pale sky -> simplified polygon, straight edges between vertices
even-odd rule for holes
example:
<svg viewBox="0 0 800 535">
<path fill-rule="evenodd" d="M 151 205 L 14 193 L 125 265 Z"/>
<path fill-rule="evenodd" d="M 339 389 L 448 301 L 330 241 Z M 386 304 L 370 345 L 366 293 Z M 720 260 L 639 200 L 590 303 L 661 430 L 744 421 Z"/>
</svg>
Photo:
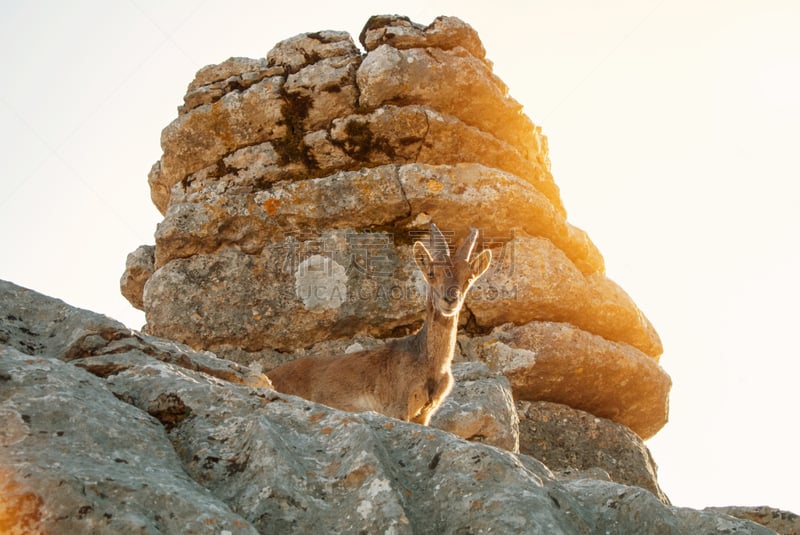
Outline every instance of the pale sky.
<svg viewBox="0 0 800 535">
<path fill-rule="evenodd" d="M 235 56 L 261 57 L 278 41 L 305 31 L 348 30 L 355 38 L 371 13 L 400 13 L 426 25 L 441 13 L 460 17 L 477 29 L 499 76 L 549 138 L 554 175 L 572 223 L 586 229 L 606 258 L 608 274 L 631 295 L 660 333 L 666 349 L 660 363 L 673 378 L 670 423 L 648 444 L 659 466 L 659 481 L 676 506 L 768 505 L 800 512 L 800 463 L 797 459 L 800 351 L 795 340 L 800 299 L 799 205 L 800 85 L 800 4 L 796 0 L 702 1 L 677 0 L 481 2 L 414 0 L 399 2 L 290 2 L 113 0 L 73 2 L 0 0 L 0 240 L 0 277 L 140 328 L 145 318 L 121 297 L 118 286 L 127 253 L 141 244 L 151 244 L 160 215 L 150 201 L 146 172 L 160 156 L 159 131 L 175 118 L 185 89 L 199 67 Z"/>
</svg>

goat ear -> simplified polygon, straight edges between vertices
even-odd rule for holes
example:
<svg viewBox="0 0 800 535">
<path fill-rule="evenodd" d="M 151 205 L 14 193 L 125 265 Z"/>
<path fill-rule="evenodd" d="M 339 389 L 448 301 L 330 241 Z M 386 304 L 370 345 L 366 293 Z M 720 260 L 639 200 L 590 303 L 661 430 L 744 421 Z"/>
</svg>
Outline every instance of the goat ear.
<svg viewBox="0 0 800 535">
<path fill-rule="evenodd" d="M 490 250 L 486 249 L 470 261 L 470 266 L 473 275 L 476 279 L 483 275 L 489 267 L 492 259 L 492 254 Z"/>
<path fill-rule="evenodd" d="M 428 250 L 422 242 L 418 241 L 414 243 L 413 248 L 414 261 L 421 271 L 426 280 L 428 279 L 428 274 L 430 267 L 434 262 L 432 257 Z"/>
</svg>

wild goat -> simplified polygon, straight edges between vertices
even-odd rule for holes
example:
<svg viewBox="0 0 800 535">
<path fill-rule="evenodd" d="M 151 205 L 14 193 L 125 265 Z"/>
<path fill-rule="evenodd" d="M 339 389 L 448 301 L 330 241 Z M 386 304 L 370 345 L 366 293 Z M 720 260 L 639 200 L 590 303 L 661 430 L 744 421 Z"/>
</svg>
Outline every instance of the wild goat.
<svg viewBox="0 0 800 535">
<path fill-rule="evenodd" d="M 488 268 L 491 261 L 491 251 L 485 250 L 471 259 L 479 233 L 475 228 L 451 257 L 445 238 L 435 225 L 431 223 L 429 247 L 418 241 L 413 244 L 414 259 L 422 274 L 427 286 L 426 316 L 423 326 L 416 334 L 394 340 L 379 348 L 333 357 L 312 357 L 298 359 L 273 369 L 268 374 L 276 390 L 347 411 L 375 411 L 395 418 L 427 425 L 452 388 L 453 380 L 451 365 L 456 342 L 459 312 L 469 289 Z"/>
</svg>

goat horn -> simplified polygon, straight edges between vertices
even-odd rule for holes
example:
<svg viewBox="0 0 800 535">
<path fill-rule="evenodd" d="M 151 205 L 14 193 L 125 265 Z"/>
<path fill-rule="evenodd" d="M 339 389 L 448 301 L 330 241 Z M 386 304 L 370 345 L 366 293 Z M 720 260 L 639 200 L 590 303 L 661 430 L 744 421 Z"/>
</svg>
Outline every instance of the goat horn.
<svg viewBox="0 0 800 535">
<path fill-rule="evenodd" d="M 456 253 L 456 257 L 469 261 L 474 249 L 477 242 L 478 230 L 474 228 L 470 227 L 470 233 L 466 239 L 464 240 Z"/>
<path fill-rule="evenodd" d="M 430 252 L 432 256 L 440 258 L 449 257 L 449 247 L 446 239 L 435 224 L 431 223 L 430 230 L 430 245 L 431 249 Z"/>
</svg>

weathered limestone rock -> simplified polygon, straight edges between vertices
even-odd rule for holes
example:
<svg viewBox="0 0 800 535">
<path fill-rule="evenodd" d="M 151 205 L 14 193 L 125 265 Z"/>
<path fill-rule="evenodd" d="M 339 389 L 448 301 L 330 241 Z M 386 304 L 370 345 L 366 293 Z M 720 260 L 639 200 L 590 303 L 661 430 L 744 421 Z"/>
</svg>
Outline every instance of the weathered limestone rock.
<svg viewBox="0 0 800 535">
<path fill-rule="evenodd" d="M 161 425 L 146 413 L 117 399 L 102 380 L 78 368 L 47 356 L 30 356 L 7 346 L 0 346 L 0 387 L 3 393 L 0 408 L 4 430 L 0 435 L 0 491 L 4 501 L 0 508 L 0 529 L 5 533 L 62 533 L 205 532 L 210 526 L 233 533 L 257 533 L 244 518 L 237 514 L 224 502 L 187 476 L 170 441 Z"/>
<path fill-rule="evenodd" d="M 348 34 L 341 32 L 318 32 L 294 37 L 281 42 L 267 55 L 266 61 L 243 58 L 231 58 L 221 64 L 203 67 L 190 85 L 178 118 L 163 130 L 161 140 L 164 155 L 149 175 L 152 199 L 162 213 L 166 212 L 172 187 L 193 173 L 210 166 L 217 166 L 225 156 L 242 148 L 271 141 L 281 151 L 281 164 L 291 165 L 291 161 L 298 153 L 298 130 L 319 128 L 328 124 L 333 118 L 354 113 L 358 94 L 355 82 L 355 73 L 361 60 L 360 53 Z"/>
<path fill-rule="evenodd" d="M 628 425 L 642 436 L 652 436 L 666 421 L 669 377 L 655 364 L 663 349 L 656 331 L 628 295 L 605 276 L 603 257 L 584 231 L 569 224 L 550 169 L 547 140 L 495 75 L 475 30 L 455 17 L 439 17 L 426 27 L 399 16 L 371 17 L 359 38 L 367 53 L 361 52 L 347 33 L 330 31 L 303 34 L 281 41 L 262 59 L 234 58 L 202 68 L 190 84 L 177 118 L 161 132 L 163 154 L 148 176 L 153 200 L 165 217 L 157 227 L 152 267 L 144 248 L 131 259 L 122 280 L 123 293 L 146 313 L 146 331 L 265 370 L 337 339 L 346 347 L 359 337 L 390 338 L 414 332 L 422 322 L 423 287 L 408 250 L 433 221 L 457 242 L 474 226 L 481 231 L 481 247 L 493 250 L 495 263 L 468 298 L 461 328 L 488 348 L 506 334 L 487 335 L 492 329 L 506 323 L 561 322 L 599 340 L 589 343 L 580 335 L 575 343 L 605 348 L 588 354 L 569 349 L 570 340 L 558 337 L 560 357 L 544 358 L 531 370 L 492 368 L 507 374 L 518 399 L 550 399 Z M 515 355 L 525 351 L 552 355 L 527 338 L 510 347 Z M 592 380 L 596 375 L 615 379 L 612 384 Z M 571 372 L 581 361 L 585 374 Z"/>
<path fill-rule="evenodd" d="M 519 421 L 508 380 L 502 375 L 490 372 L 484 364 L 475 362 L 455 364 L 453 370 L 455 381 L 454 389 L 433 417 L 430 425 L 449 432 L 464 439 L 500 447 L 513 452 L 519 452 Z"/>
<path fill-rule="evenodd" d="M 489 327 L 498 325 L 504 321 L 523 324 L 533 321 L 547 321 L 566 322 L 612 341 L 626 343 L 657 359 L 662 352 L 661 340 L 651 324 L 622 289 L 601 273 L 583 273 L 551 240 L 539 237 L 519 236 L 507 244 L 507 254 L 511 257 L 502 262 L 496 262 L 494 268 L 478 283 L 466 303 L 480 325 Z"/>
<path fill-rule="evenodd" d="M 398 171 L 400 180 L 413 217 L 424 214 L 443 228 L 453 232 L 457 238 L 467 234 L 469 226 L 484 230 L 484 247 L 496 246 L 509 240 L 517 229 L 533 235 L 542 235 L 556 243 L 574 263 L 587 273 L 602 272 L 604 268 L 602 256 L 583 231 L 567 223 L 561 214 L 537 190 L 513 175 L 474 164 L 462 164 L 454 166 L 429 166 L 416 164 L 399 167 Z M 489 239 L 503 240 L 493 244 Z M 469 212 L 469 219 L 463 216 Z"/>
<path fill-rule="evenodd" d="M 229 59 L 218 65 L 210 65 L 201 69 L 190 84 L 184 97 L 184 105 L 178 108 L 179 114 L 184 114 L 202 105 L 212 104 L 228 93 L 234 91 L 242 91 L 265 78 L 283 74 L 283 68 L 268 67 L 265 59 L 236 58 L 229 58 Z"/>
<path fill-rule="evenodd" d="M 155 264 L 155 246 L 142 245 L 127 256 L 125 271 L 120 281 L 120 288 L 123 295 L 133 306 L 140 310 L 144 310 L 143 293 L 144 285 L 154 272 Z"/>
<path fill-rule="evenodd" d="M 196 90 L 229 80 L 236 79 L 242 82 L 249 79 L 252 73 L 261 73 L 270 70 L 265 59 L 255 59 L 240 57 L 232 57 L 217 65 L 208 65 L 202 68 L 196 73 L 195 77 L 189 85 L 187 89 L 187 95 L 191 95 Z M 284 71 L 281 69 L 280 71 L 272 72 L 270 76 L 280 74 Z M 230 90 L 242 89 L 238 87 L 231 87 Z"/>
<path fill-rule="evenodd" d="M 153 200 L 162 212 L 166 211 L 171 187 L 190 174 L 213 165 L 230 152 L 259 142 L 272 141 L 280 146 L 283 164 L 297 163 L 310 148 L 303 138 L 319 127 L 327 127 L 333 118 L 350 116 L 359 107 L 371 111 L 381 107 L 376 98 L 391 104 L 397 99 L 387 95 L 370 97 L 361 85 L 373 86 L 375 82 L 366 71 L 360 82 L 356 78 L 356 69 L 361 70 L 362 57 L 348 35 L 342 32 L 320 32 L 300 35 L 281 42 L 267 55 L 267 61 L 236 58 L 203 68 L 190 85 L 178 118 L 162 134 L 164 156 L 149 178 Z M 375 26 L 368 33 L 397 46 L 384 45 L 370 52 L 363 58 L 381 64 L 380 49 L 412 54 L 424 52 L 426 63 L 419 68 L 424 71 L 431 69 L 429 54 L 449 54 L 448 58 L 438 58 L 448 72 L 461 72 L 462 87 L 457 91 L 451 87 L 426 86 L 425 79 L 414 83 L 414 99 L 442 116 L 458 118 L 483 130 L 482 135 L 491 137 L 494 144 L 508 142 L 511 150 L 528 163 L 516 166 L 525 178 L 534 182 L 563 215 L 558 192 L 550 177 L 545 138 L 520 111 L 521 106 L 506 96 L 506 87 L 491 74 L 490 64 L 477 60 L 485 55 L 476 33 L 467 25 L 455 18 L 441 17 L 427 28 L 409 26 L 401 38 L 396 30 L 405 26 L 401 18 L 376 18 L 396 27 Z M 480 107 L 489 100 L 506 115 L 490 123 L 482 124 L 493 109 Z M 372 72 L 389 85 L 398 84 L 391 73 Z M 464 62 L 477 61 L 476 70 L 463 71 Z M 467 148 L 465 160 L 453 158 L 445 163 L 472 161 Z M 453 105 L 454 96 L 465 101 Z M 436 131 L 428 139 L 440 139 Z M 446 153 L 437 149 L 433 155 Z M 429 48 L 412 48 L 414 44 Z"/>
<path fill-rule="evenodd" d="M 682 508 L 670 508 L 675 513 L 670 517 L 656 516 L 652 514 L 665 506 L 654 495 L 639 487 L 628 487 L 609 482 L 596 481 L 584 479 L 564 482 L 565 489 L 583 503 L 588 504 L 590 508 L 604 507 L 603 513 L 593 523 L 591 533 L 645 533 L 684 534 L 717 533 L 734 534 L 757 533 L 775 533 L 755 523 L 745 524 L 730 516 Z M 632 516 L 638 519 L 636 525 L 628 524 Z M 598 489 L 604 489 L 598 494 Z"/>
<path fill-rule="evenodd" d="M 243 389 L 204 384 L 201 378 L 177 373 L 161 364 L 154 364 L 150 372 L 127 370 L 109 377 L 109 385 L 116 395 L 146 410 L 166 391 L 176 405 L 193 417 L 174 422 L 169 435 L 179 449 L 186 472 L 250 521 L 259 532 L 303 533 L 308 532 L 418 532 L 429 533 L 452 532 L 461 527 L 493 526 L 497 529 L 527 529 L 534 533 L 573 532 L 573 518 L 554 507 L 547 497 L 544 477 L 549 477 L 546 469 L 538 464 L 538 472 L 525 471 L 514 458 L 495 449 L 471 450 L 476 447 L 443 432 L 368 414 L 347 414 L 275 393 L 261 394 Z M 438 507 L 432 500 L 434 494 L 449 507 Z M 525 501 L 513 498 L 524 491 Z"/>
<path fill-rule="evenodd" d="M 304 117 L 301 124 L 305 131 L 311 131 L 328 125 L 333 119 L 352 113 L 356 108 L 358 92 L 355 82 L 355 74 L 361 59 L 359 55 L 323 59 L 312 65 L 303 68 L 297 72 L 288 76 L 284 89 L 290 101 L 302 103 Z"/>
<path fill-rule="evenodd" d="M 211 353 L 193 350 L 185 345 L 144 335 L 130 330 L 120 323 L 105 316 L 93 312 L 75 308 L 59 300 L 48 297 L 5 281 L 0 280 L 0 344 L 34 356 L 43 355 L 67 361 L 74 361 L 80 366 L 88 368 L 92 366 L 102 370 L 115 369 L 115 365 L 109 359 L 112 355 L 134 351 L 158 360 L 171 363 L 186 369 L 199 371 L 232 382 L 262 387 L 270 387 L 269 379 L 263 374 L 218 358 Z M 91 366 L 86 360 L 92 356 Z"/>
<path fill-rule="evenodd" d="M 89 311 L 74 308 L 61 301 L 53 299 L 5 281 L 0 280 L 0 344 L 9 346 L 31 355 L 47 355 L 64 360 L 79 358 L 106 346 L 109 342 L 130 337 L 132 332 L 121 323 L 106 316 Z"/>
<path fill-rule="evenodd" d="M 289 134 L 284 119 L 286 102 L 281 90 L 284 80 L 280 77 L 266 78 L 243 91 L 230 92 L 212 104 L 202 105 L 180 116 L 162 131 L 161 143 L 164 151 L 157 177 L 150 182 L 154 201 L 163 214 L 166 210 L 170 188 L 190 174 L 218 161 L 222 157 L 239 148 L 285 137 Z"/>
<path fill-rule="evenodd" d="M 317 235 L 318 248 L 337 241 L 343 245 L 334 261 L 348 269 L 359 246 L 346 235 L 365 221 L 379 228 L 399 219 L 433 218 L 456 235 L 467 232 L 467 225 L 491 226 L 493 217 L 540 206 L 539 217 L 529 219 L 525 230 L 550 236 L 572 254 L 587 270 L 597 269 L 602 259 L 582 232 L 562 221 L 546 201 L 536 204 L 535 190 L 513 176 L 484 167 L 466 165 L 433 167 L 416 164 L 404 166 L 387 166 L 304 181 L 276 184 L 269 193 L 243 194 L 205 187 L 195 191 L 176 190 L 166 218 L 157 231 L 157 266 L 165 269 L 156 273 L 147 293 L 149 297 L 148 319 L 150 331 L 195 345 L 206 339 L 206 347 L 218 350 L 219 344 L 239 344 L 253 351 L 265 349 L 298 350 L 298 346 L 287 345 L 295 333 L 281 334 L 282 343 L 266 342 L 261 331 L 269 331 L 269 325 L 231 316 L 212 323 L 213 314 L 241 314 L 243 309 L 236 296 L 252 301 L 254 287 L 267 294 L 276 283 L 285 294 L 293 281 L 282 272 L 292 248 L 309 252 L 312 247 L 291 245 L 293 236 Z M 515 229 L 503 226 L 501 216 L 494 235 L 483 235 L 484 245 L 497 246 L 507 242 L 506 259 L 499 253 L 486 285 L 479 285 L 468 303 L 480 324 L 491 326 L 508 319 L 524 322 L 531 319 L 528 307 L 520 307 L 518 302 L 535 302 L 539 284 L 555 294 L 539 299 L 546 304 L 554 301 L 562 309 L 535 308 L 543 319 L 566 319 L 580 325 L 588 318 L 584 327 L 612 338 L 616 330 L 656 353 L 657 336 L 629 298 L 616 290 L 604 296 L 600 283 L 591 287 L 577 268 L 549 240 L 517 238 L 508 242 Z M 394 251 L 409 262 L 404 270 L 398 265 L 384 266 L 385 275 L 399 275 L 380 282 L 387 293 L 418 286 L 411 262 L 395 243 L 402 235 L 375 233 L 358 237 L 382 247 L 369 257 L 395 256 Z M 169 273 L 186 266 L 214 266 L 215 274 L 228 273 L 218 301 L 208 304 L 208 314 L 198 311 L 210 293 L 187 287 L 187 283 L 196 284 L 205 277 L 193 267 L 191 276 L 165 279 Z M 400 316 L 414 323 L 421 309 L 418 298 L 393 304 L 390 324 L 380 326 L 381 315 L 361 315 L 361 325 L 340 334 L 354 334 L 360 328 L 384 334 L 397 328 L 398 306 L 409 305 Z M 563 286 L 570 278 L 512 278 L 525 269 L 533 269 L 540 263 L 558 273 L 572 273 L 573 287 Z M 311 338 L 299 328 L 296 334 L 306 347 L 330 335 L 311 315 L 308 324 L 320 331 Z M 486 209 L 467 222 L 460 215 L 479 196 Z M 607 323 L 600 323 L 583 308 L 590 297 L 597 302 L 597 315 Z M 620 326 L 608 321 L 610 306 L 620 317 L 633 319 Z M 235 267 L 220 269 L 235 256 L 232 246 L 244 253 Z M 515 203 L 503 203 L 503 192 L 516 190 Z M 270 309 L 292 311 L 291 303 L 272 304 Z M 273 279 L 249 279 L 250 269 L 259 275 L 272 274 Z M 339 239 L 325 235 L 326 229 L 339 227 Z M 215 331 L 218 327 L 237 329 L 240 335 Z M 206 320 L 193 319 L 183 311 L 191 310 Z M 304 318 L 285 319 L 299 326 Z M 193 298 L 199 301 L 186 308 L 180 308 Z M 172 330 L 180 321 L 187 329 Z M 167 265 L 178 258 L 186 261 Z M 266 317 L 257 311 L 252 317 Z M 592 281 L 605 281 L 600 275 Z M 301 316 L 304 309 L 294 307 Z"/>
<path fill-rule="evenodd" d="M 419 324 L 424 306 L 424 284 L 412 266 L 410 246 L 396 248 L 389 246 L 389 238 L 380 233 L 359 233 L 346 229 L 328 232 L 308 240 L 287 239 L 269 246 L 257 256 L 229 248 L 214 254 L 199 254 L 172 261 L 155 272 L 145 287 L 144 299 L 155 306 L 148 310 L 148 332 L 157 336 L 175 338 L 194 347 L 201 346 L 226 354 L 225 347 L 235 345 L 248 352 L 257 352 L 267 349 L 289 352 L 308 347 L 327 339 L 362 334 L 383 337 L 405 334 Z M 182 291 L 191 285 L 193 292 Z"/>
<path fill-rule="evenodd" d="M 442 113 L 456 117 L 465 123 L 487 132 L 515 147 L 525 157 L 535 161 L 540 158 L 541 144 L 539 131 L 522 112 L 522 106 L 507 95 L 507 87 L 492 74 L 488 66 L 461 48 L 446 50 L 434 48 L 399 50 L 388 45 L 381 45 L 365 57 L 357 73 L 357 81 L 360 91 L 359 103 L 362 108 L 372 110 L 386 104 L 416 104 L 428 106 Z M 553 202 L 557 200 L 557 191 L 543 191 Z M 556 203 L 558 209 L 563 210 L 560 204 Z"/>
<path fill-rule="evenodd" d="M 780 535 L 796 535 L 800 534 L 800 516 L 791 512 L 764 506 L 750 507 L 734 506 L 728 507 L 710 507 L 705 509 L 706 512 L 719 513 L 726 514 L 734 517 L 751 521 L 764 526 L 769 529 L 773 530 Z"/>
<path fill-rule="evenodd" d="M 216 251 L 224 245 L 235 246 L 256 255 L 266 243 L 301 233 L 318 233 L 331 228 L 390 228 L 399 233 L 415 230 L 419 236 L 425 232 L 417 227 L 421 219 L 436 221 L 457 237 L 467 235 L 469 225 L 484 230 L 484 241 L 487 246 L 498 246 L 487 239 L 487 235 L 509 241 L 516 229 L 552 240 L 583 273 L 603 272 L 603 258 L 583 231 L 570 225 L 537 190 L 516 176 L 476 164 L 442 165 L 409 164 L 400 166 L 386 165 L 302 181 L 277 183 L 265 191 L 229 188 L 222 182 L 204 184 L 199 187 L 175 188 L 169 210 L 156 232 L 156 268 L 161 267 L 171 259 Z M 468 221 L 461 215 L 468 210 L 474 211 Z"/>
<path fill-rule="evenodd" d="M 301 34 L 281 41 L 274 46 L 267 55 L 267 62 L 269 66 L 281 67 L 289 74 L 297 73 L 304 67 L 311 65 L 319 61 L 333 58 L 348 57 L 359 57 L 360 53 L 347 32 L 333 31 L 321 31 Z"/>
<path fill-rule="evenodd" d="M 303 142 L 309 163 L 322 174 L 329 174 L 334 171 L 394 163 L 412 163 L 443 164 L 476 163 L 506 171 L 528 181 L 552 202 L 558 206 L 558 190 L 554 184 L 546 163 L 528 160 L 514 147 L 491 134 L 469 125 L 454 117 L 425 106 L 415 105 L 398 106 L 384 105 L 370 113 L 345 116 L 334 120 L 329 130 L 318 130 L 305 135 Z M 544 139 L 538 144 L 545 145 Z"/>
<path fill-rule="evenodd" d="M 618 483 L 645 488 L 654 494 L 663 502 L 669 504 L 669 500 L 658 485 L 655 462 L 641 439 L 624 426 L 563 405 L 547 402 L 523 402 L 517 402 L 520 434 L 520 452 L 538 459 L 559 475 L 565 474 L 575 479 L 587 471 L 599 468 L 609 475 L 610 479 Z"/>
<path fill-rule="evenodd" d="M 282 163 L 287 164 L 302 158 L 304 149 L 302 139 L 305 132 L 328 127 L 333 119 L 353 113 L 357 109 L 358 92 L 355 75 L 362 58 L 359 51 L 348 34 L 344 32 L 325 31 L 300 35 L 277 44 L 267 56 L 268 64 L 284 66 L 287 75 L 283 90 L 287 104 L 285 119 L 288 126 L 287 136 L 279 142 L 283 158 Z"/>
<path fill-rule="evenodd" d="M 370 17 L 359 36 L 359 40 L 367 51 L 372 51 L 384 43 L 397 49 L 426 48 L 432 47 L 446 50 L 458 47 L 464 48 L 473 56 L 481 60 L 485 60 L 485 50 L 476 31 L 470 26 L 456 17 L 441 16 L 436 18 L 428 27 L 414 23 L 405 17 L 395 15 L 391 16 L 383 16 L 379 15 Z"/>
<path fill-rule="evenodd" d="M 9 533 L 47 532 L 64 534 L 137 532 L 324 533 L 394 532 L 399 533 L 517 532 L 546 534 L 654 532 L 676 534 L 714 533 L 771 534 L 758 524 L 709 511 L 700 512 L 669 507 L 643 489 L 590 479 L 560 481 L 538 460 L 485 445 L 468 442 L 444 431 L 394 420 L 372 413 L 344 413 L 254 385 L 232 383 L 158 354 L 152 347 L 173 355 L 181 346 L 147 337 L 96 340 L 91 351 L 64 363 L 64 349 L 77 333 L 96 331 L 98 322 L 115 329 L 115 322 L 3 282 L 0 318 L 0 415 L 4 424 L 0 430 L 0 530 Z"/>
<path fill-rule="evenodd" d="M 461 337 L 462 346 L 466 359 L 485 361 L 490 369 L 502 372 L 511 382 L 515 399 L 531 401 L 549 401 L 566 405 L 627 426 L 644 439 L 649 438 L 666 423 L 668 414 L 668 395 L 671 384 L 670 378 L 654 360 L 629 345 L 609 341 L 564 323 L 532 322 L 521 326 L 505 325 L 495 329 L 490 335 L 475 338 Z"/>
</svg>

